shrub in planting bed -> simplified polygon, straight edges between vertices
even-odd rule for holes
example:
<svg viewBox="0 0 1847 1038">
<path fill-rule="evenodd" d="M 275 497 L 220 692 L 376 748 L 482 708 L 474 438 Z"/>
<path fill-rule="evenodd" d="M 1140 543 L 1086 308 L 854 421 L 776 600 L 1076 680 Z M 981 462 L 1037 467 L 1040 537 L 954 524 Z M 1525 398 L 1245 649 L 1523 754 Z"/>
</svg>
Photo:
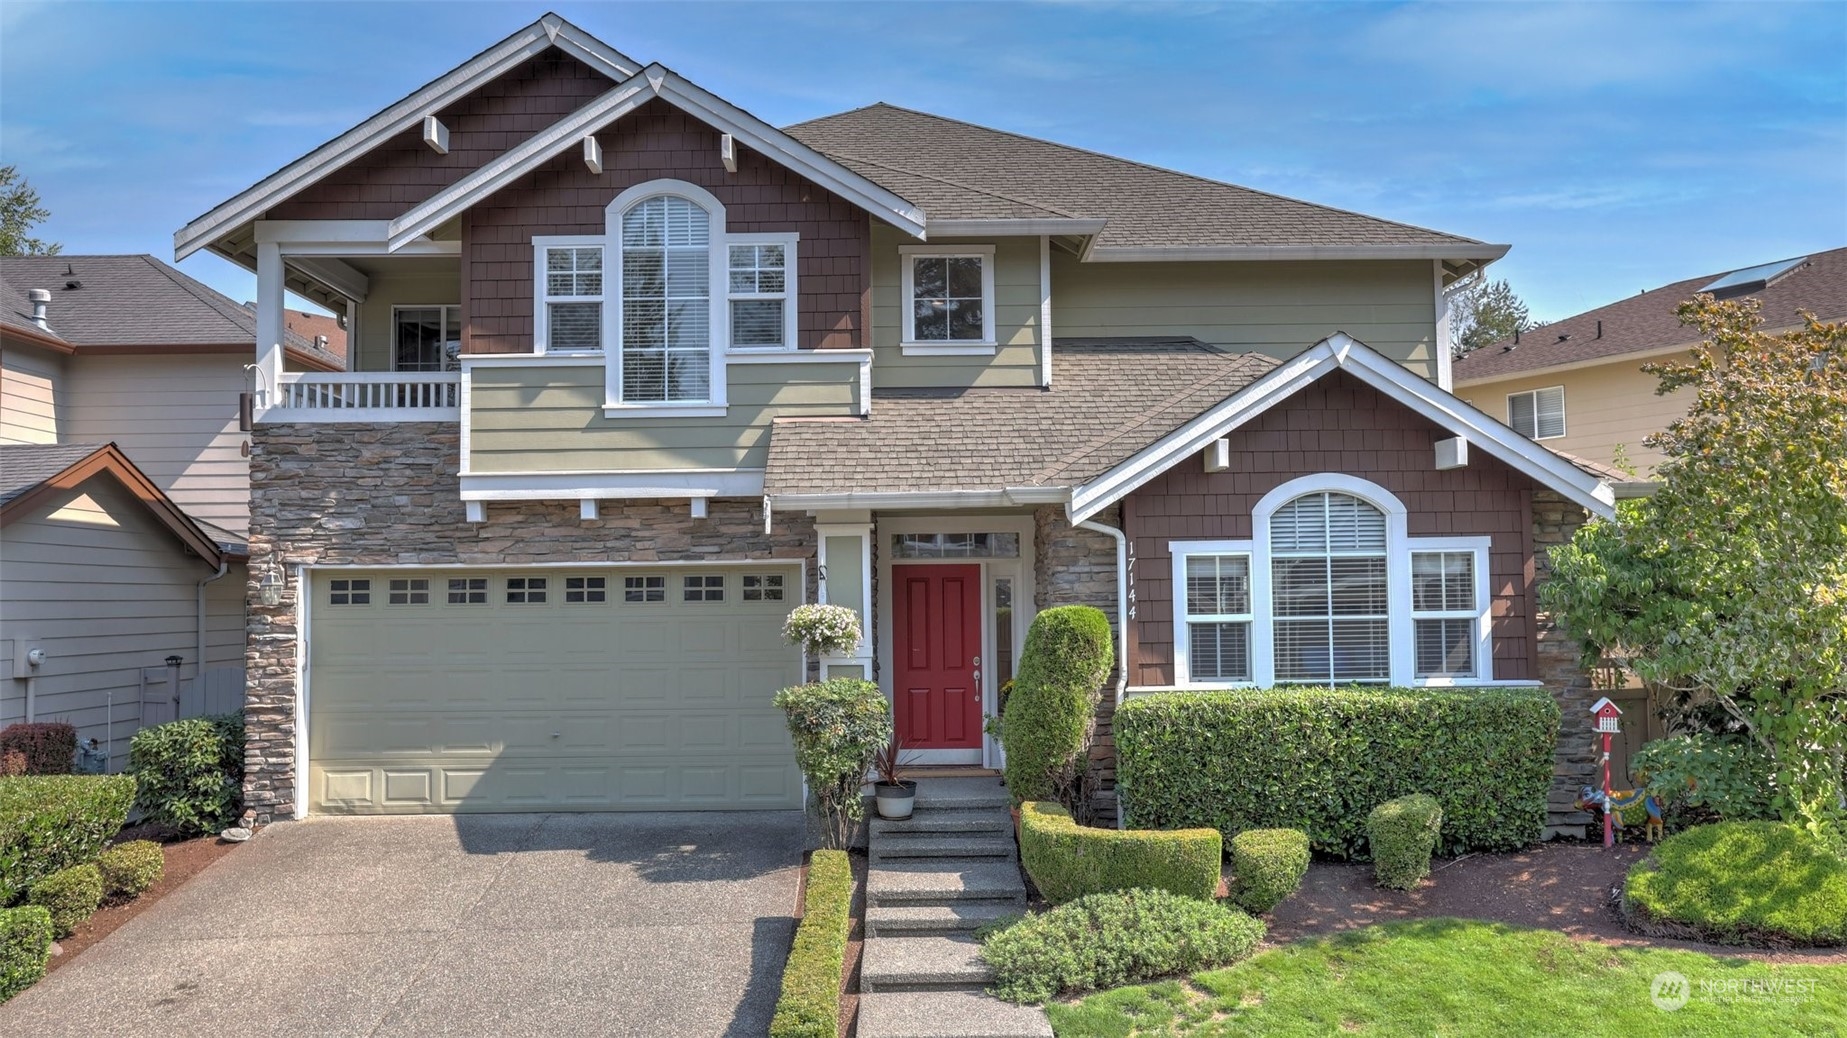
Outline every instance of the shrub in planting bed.
<svg viewBox="0 0 1847 1038">
<path fill-rule="evenodd" d="M 1847 863 L 1809 832 L 1782 822 L 1722 822 L 1696 827 L 1662 840 L 1648 858 L 1632 867 L 1625 880 L 1623 899 L 1625 915 L 1635 924 L 1722 943 L 1774 945 L 1831 946 L 1847 944 Z"/>
<path fill-rule="evenodd" d="M 60 937 L 66 936 L 96 912 L 104 897 L 104 883 L 100 872 L 93 863 L 68 867 L 34 882 L 28 893 L 28 901 L 49 911 L 55 933 Z"/>
<path fill-rule="evenodd" d="M 106 898 L 128 900 L 137 897 L 158 882 L 164 871 L 164 856 L 161 846 L 153 841 L 137 840 L 113 846 L 101 854 L 96 863 L 104 881 Z"/>
<path fill-rule="evenodd" d="M 1209 901 L 1216 891 L 1222 860 L 1222 834 L 1212 829 L 1165 831 L 1118 830 L 1079 826 L 1061 804 L 1030 802 L 1022 804 L 1020 836 L 1021 862 L 1043 896 L 1056 905 L 1098 892 L 1133 889 L 1155 889 Z"/>
<path fill-rule="evenodd" d="M 1431 860 L 1443 819 L 1443 809 L 1436 799 L 1424 794 L 1415 794 L 1388 801 L 1367 815 L 1367 829 L 1376 880 L 1380 886 L 1397 889 L 1412 889 L 1430 873 Z"/>
<path fill-rule="evenodd" d="M 835 1038 L 841 1005 L 839 997 L 850 918 L 853 881 L 848 854 L 840 850 L 817 850 L 811 857 L 803 914 L 784 970 L 781 991 L 769 1032 L 772 1038 Z"/>
<path fill-rule="evenodd" d="M 1234 876 L 1230 894 L 1233 901 L 1254 915 L 1267 913 L 1299 888 L 1311 859 L 1307 835 L 1294 829 L 1259 829 L 1245 831 L 1232 838 L 1229 845 Z"/>
<path fill-rule="evenodd" d="M 51 945 L 54 939 L 53 924 L 49 913 L 42 906 L 26 905 L 9 909 L 0 909 L 0 1004 L 29 987 L 44 975 L 49 963 Z"/>
<path fill-rule="evenodd" d="M 1005 782 L 1016 801 L 1064 801 L 1072 807 L 1082 760 L 1104 680 L 1108 675 L 1113 658 L 1109 620 L 1100 610 L 1089 606 L 1059 606 L 1040 611 L 1031 623 L 1002 720 L 1001 732 L 1006 758 Z"/>
<path fill-rule="evenodd" d="M 131 740 L 129 770 L 140 780 L 139 803 L 149 819 L 188 836 L 216 832 L 236 823 L 241 809 L 245 737 L 243 719 L 239 713 L 186 719 L 140 729 Z"/>
<path fill-rule="evenodd" d="M 55 775 L 70 774 L 73 770 L 77 743 L 76 730 L 71 724 L 59 722 L 14 723 L 0 730 L 0 760 L 14 753 L 24 758 L 23 770 L 16 774 L 35 775 Z"/>
<path fill-rule="evenodd" d="M 135 799 L 136 780 L 130 776 L 14 776 L 0 781 L 0 906 L 16 901 L 36 881 L 66 867 L 94 861 L 108 840 L 119 832 Z"/>
</svg>

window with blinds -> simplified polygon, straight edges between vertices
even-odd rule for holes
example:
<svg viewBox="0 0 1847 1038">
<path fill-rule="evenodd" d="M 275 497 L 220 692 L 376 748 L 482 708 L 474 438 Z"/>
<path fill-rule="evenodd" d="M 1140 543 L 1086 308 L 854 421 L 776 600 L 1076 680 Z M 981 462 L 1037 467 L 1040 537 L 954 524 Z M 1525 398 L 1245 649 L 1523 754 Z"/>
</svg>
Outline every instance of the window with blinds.
<svg viewBox="0 0 1847 1038">
<path fill-rule="evenodd" d="M 1477 594 L 1475 553 L 1470 551 L 1412 552 L 1411 557 L 1413 634 L 1416 677 L 1476 677 L 1477 626 L 1481 612 Z"/>
<path fill-rule="evenodd" d="M 1203 555 L 1186 558 L 1184 598 L 1188 635 L 1189 673 L 1194 680 L 1242 682 L 1252 678 L 1250 635 L 1252 619 L 1249 555 Z"/>
<path fill-rule="evenodd" d="M 1385 514 L 1358 497 L 1336 492 L 1316 492 L 1296 498 L 1276 511 L 1270 520 L 1270 550 L 1274 677 L 1282 682 L 1386 681 L 1390 676 L 1390 628 Z"/>
<path fill-rule="evenodd" d="M 711 219 L 705 209 L 682 197 L 663 195 L 645 199 L 629 209 L 622 217 L 621 332 L 621 399 L 625 402 L 697 402 L 709 399 L 712 334 L 711 321 Z"/>
<path fill-rule="evenodd" d="M 1565 414 L 1564 387 L 1557 386 L 1508 395 L 1508 425 L 1532 440 L 1561 437 L 1565 434 Z"/>
</svg>

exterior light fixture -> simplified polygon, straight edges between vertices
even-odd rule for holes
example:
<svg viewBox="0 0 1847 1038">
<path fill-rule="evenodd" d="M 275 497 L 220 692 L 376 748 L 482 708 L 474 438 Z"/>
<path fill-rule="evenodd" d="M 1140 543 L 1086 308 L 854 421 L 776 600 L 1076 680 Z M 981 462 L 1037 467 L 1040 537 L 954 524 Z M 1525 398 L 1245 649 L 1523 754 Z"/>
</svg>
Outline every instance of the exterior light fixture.
<svg viewBox="0 0 1847 1038">
<path fill-rule="evenodd" d="M 272 563 L 267 569 L 259 584 L 259 593 L 262 604 L 269 607 L 277 606 L 281 602 L 283 590 L 283 582 L 279 564 Z"/>
</svg>

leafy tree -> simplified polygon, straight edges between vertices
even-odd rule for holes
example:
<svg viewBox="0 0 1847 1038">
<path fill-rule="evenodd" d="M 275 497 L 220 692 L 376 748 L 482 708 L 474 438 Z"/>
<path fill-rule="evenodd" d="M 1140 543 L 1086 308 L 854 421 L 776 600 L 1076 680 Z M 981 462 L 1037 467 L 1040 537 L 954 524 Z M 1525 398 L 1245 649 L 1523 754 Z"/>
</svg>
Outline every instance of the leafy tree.
<svg viewBox="0 0 1847 1038">
<path fill-rule="evenodd" d="M 1506 279 L 1490 282 L 1477 277 L 1450 296 L 1453 356 L 1460 357 L 1472 351 L 1541 325 L 1531 319 L 1528 306 L 1517 296 Z"/>
<path fill-rule="evenodd" d="M 1626 504 L 1615 520 L 1590 522 L 1566 545 L 1552 550 L 1554 576 L 1541 598 L 1585 644 L 1587 661 L 1607 654 L 1757 742 L 1770 757 L 1780 814 L 1847 848 L 1847 804 L 1843 800 L 1843 752 L 1847 745 L 1847 324 L 1824 324 L 1805 314 L 1805 328 L 1775 336 L 1760 331 L 1759 303 L 1699 297 L 1679 307 L 1682 322 L 1699 328 L 1706 340 L 1686 362 L 1647 365 L 1663 393 L 1692 389 L 1690 413 L 1646 441 L 1669 456 L 1657 471 L 1663 485 L 1653 498 Z"/>
<path fill-rule="evenodd" d="M 48 218 L 51 213 L 40 204 L 39 194 L 19 174 L 15 165 L 0 166 L 0 256 L 55 255 L 61 250 L 61 245 L 29 236 L 34 227 Z"/>
</svg>

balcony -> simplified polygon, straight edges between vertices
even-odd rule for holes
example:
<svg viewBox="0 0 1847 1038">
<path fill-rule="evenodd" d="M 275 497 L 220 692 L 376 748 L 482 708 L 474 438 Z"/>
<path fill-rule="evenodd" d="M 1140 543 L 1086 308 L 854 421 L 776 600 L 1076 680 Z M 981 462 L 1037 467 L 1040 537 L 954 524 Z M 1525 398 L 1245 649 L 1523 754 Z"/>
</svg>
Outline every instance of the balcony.
<svg viewBox="0 0 1847 1038">
<path fill-rule="evenodd" d="M 268 395 L 267 406 L 259 405 L 255 420 L 267 423 L 298 422 L 457 422 L 460 418 L 460 374 L 453 372 L 427 373 L 389 372 L 281 372 L 273 393 Z"/>
</svg>

